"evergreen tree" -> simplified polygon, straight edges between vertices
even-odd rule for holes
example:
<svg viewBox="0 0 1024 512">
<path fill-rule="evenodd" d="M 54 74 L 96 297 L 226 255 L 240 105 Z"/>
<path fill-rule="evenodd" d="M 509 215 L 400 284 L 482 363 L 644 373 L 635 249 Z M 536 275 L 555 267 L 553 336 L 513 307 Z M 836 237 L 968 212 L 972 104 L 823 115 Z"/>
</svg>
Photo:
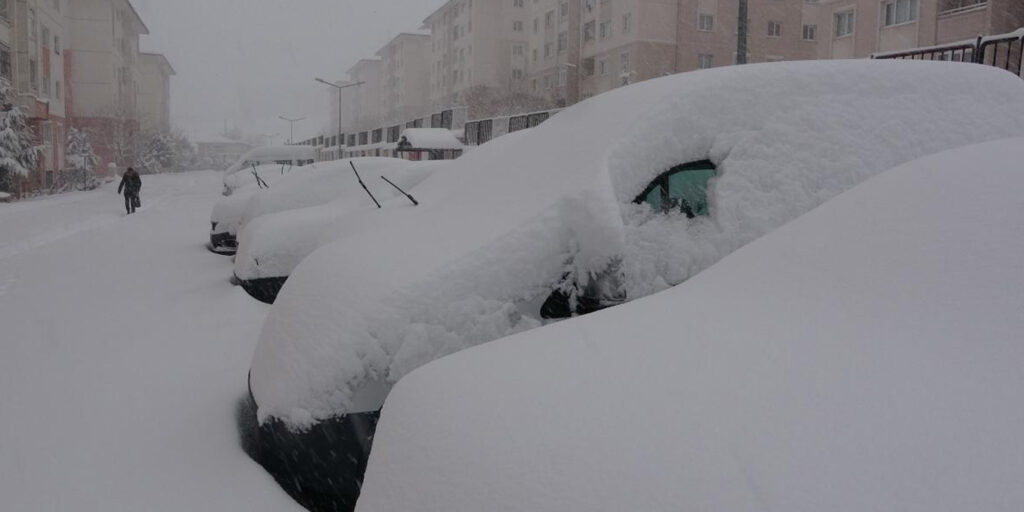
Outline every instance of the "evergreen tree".
<svg viewBox="0 0 1024 512">
<path fill-rule="evenodd" d="M 13 93 L 9 84 L 6 80 L 0 79 L 0 189 L 12 190 L 14 176 L 26 176 L 38 167 L 40 149 L 35 142 L 35 137 L 28 123 L 28 116 L 18 107 L 13 104 Z"/>
<path fill-rule="evenodd" d="M 96 173 L 99 162 L 99 158 L 95 153 L 88 135 L 85 131 L 73 128 L 69 131 L 66 150 L 67 162 L 71 172 L 71 178 L 78 189 L 91 190 L 97 187 L 99 183 Z"/>
</svg>

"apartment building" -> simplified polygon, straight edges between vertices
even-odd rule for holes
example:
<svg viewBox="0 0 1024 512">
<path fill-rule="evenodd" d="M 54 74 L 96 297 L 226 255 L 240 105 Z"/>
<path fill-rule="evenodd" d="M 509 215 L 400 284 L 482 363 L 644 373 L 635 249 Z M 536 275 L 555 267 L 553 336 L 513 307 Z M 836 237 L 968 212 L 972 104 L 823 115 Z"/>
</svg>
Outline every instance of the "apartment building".
<svg viewBox="0 0 1024 512">
<path fill-rule="evenodd" d="M 138 98 L 139 116 L 142 130 L 148 132 L 169 133 L 171 129 L 170 110 L 170 77 L 177 74 L 170 63 L 164 55 L 153 53 L 140 53 L 139 70 L 140 77 Z"/>
<path fill-rule="evenodd" d="M 815 6 L 817 26 L 828 28 L 819 32 L 821 39 L 817 47 L 816 58 L 863 58 L 877 52 L 887 52 L 967 40 L 978 36 L 1010 32 L 1024 25 L 1024 2 L 1017 0 L 822 0 Z"/>
<path fill-rule="evenodd" d="M 431 32 L 429 95 L 432 111 L 439 111 L 463 103 L 465 95 L 473 88 L 481 86 L 491 89 L 499 94 L 522 90 L 525 86 L 525 48 L 528 41 L 527 26 L 529 11 L 526 4 L 534 0 L 449 0 L 426 18 L 422 27 Z"/>
<path fill-rule="evenodd" d="M 89 131 L 93 138 L 93 146 L 101 161 L 101 169 L 106 169 L 109 162 L 120 166 L 130 165 L 134 160 L 132 140 L 139 134 L 139 96 L 141 77 L 139 43 L 140 36 L 149 33 L 148 28 L 128 0 L 74 0 L 68 2 L 70 31 L 69 60 L 71 93 L 68 99 L 68 110 L 74 125 Z"/>
<path fill-rule="evenodd" d="M 332 88 L 332 96 L 339 98 L 342 103 L 342 125 L 340 133 L 350 134 L 354 132 L 378 126 L 381 112 L 381 86 L 382 62 L 378 59 L 361 59 L 345 72 L 349 78 L 348 83 L 362 82 L 361 85 L 340 89 Z M 332 98 L 333 107 L 337 107 Z M 338 85 L 345 85 L 342 81 Z"/>
<path fill-rule="evenodd" d="M 7 78 L 16 92 L 15 103 L 28 113 L 30 125 L 37 135 L 42 150 L 38 172 L 29 177 L 29 185 L 33 187 L 48 187 L 53 185 L 64 165 L 64 141 L 67 123 L 66 114 L 66 92 L 64 44 L 67 40 L 67 28 L 65 18 L 68 0 L 0 0 L 0 17 L 4 17 L 3 32 L 6 37 L 0 49 L 0 74 Z"/>
<path fill-rule="evenodd" d="M 428 113 L 430 105 L 429 95 L 431 38 L 429 34 L 401 33 L 390 41 L 376 53 L 381 60 L 380 69 L 380 104 L 379 111 L 381 124 L 388 125 L 404 122 L 409 119 L 422 117 Z"/>
</svg>

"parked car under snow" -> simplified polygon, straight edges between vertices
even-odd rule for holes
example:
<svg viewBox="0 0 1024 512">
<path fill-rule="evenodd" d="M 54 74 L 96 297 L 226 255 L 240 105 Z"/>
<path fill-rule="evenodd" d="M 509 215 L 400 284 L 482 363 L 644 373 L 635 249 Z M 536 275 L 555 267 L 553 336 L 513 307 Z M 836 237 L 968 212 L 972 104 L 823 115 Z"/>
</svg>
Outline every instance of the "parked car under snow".
<svg viewBox="0 0 1024 512">
<path fill-rule="evenodd" d="M 266 186 L 250 184 L 221 199 L 215 204 L 211 214 L 210 248 L 215 252 L 228 255 L 235 254 L 238 246 L 237 235 L 250 221 L 267 214 L 324 204 L 337 198 L 341 195 L 351 196 L 350 191 L 357 190 L 364 195 L 353 173 L 352 166 L 376 176 L 410 166 L 410 161 L 392 158 L 367 157 L 347 160 L 341 160 L 310 165 L 299 172 L 279 173 L 274 165 L 257 168 L 260 179 Z M 384 182 L 372 181 L 367 183 L 373 193 L 392 194 L 394 190 Z"/>
<path fill-rule="evenodd" d="M 334 200 L 324 204 L 263 215 L 248 223 L 238 236 L 238 247 L 234 262 L 234 277 L 251 296 L 264 302 L 273 303 L 280 289 L 299 262 L 321 245 L 339 238 L 372 229 L 379 224 L 380 214 L 371 199 L 358 184 L 354 175 L 348 172 L 348 185 L 340 188 Z M 388 159 L 357 159 L 352 162 L 360 169 L 365 183 L 373 183 L 372 191 L 383 209 L 413 207 L 414 203 L 402 193 L 414 193 L 418 184 L 446 165 L 446 161 L 392 162 Z"/>
<path fill-rule="evenodd" d="M 967 64 L 931 62 L 831 61 L 762 64 L 705 70 L 656 79 L 617 89 L 574 105 L 533 130 L 501 137 L 468 153 L 417 189 L 418 208 L 390 210 L 376 229 L 318 248 L 295 269 L 267 317 L 251 366 L 250 387 L 258 412 L 261 463 L 280 478 L 340 507 L 353 505 L 381 404 L 394 382 L 421 365 L 469 347 L 540 326 L 552 318 L 570 316 L 650 295 L 683 282 L 738 249 L 870 177 L 908 161 L 949 148 L 1024 133 L 1024 82 L 1005 71 Z"/>
<path fill-rule="evenodd" d="M 1024 137 L 954 149 L 890 170 L 740 250 L 683 285 L 618 308 L 525 333 L 431 363 L 403 379 L 390 394 L 378 426 L 358 510 L 416 510 L 422 512 L 508 512 L 725 510 L 732 511 L 1024 511 L 1024 409 L 1020 406 L 1024 379 L 1024 301 L 1021 256 L 1024 251 L 1024 182 L 1019 155 Z"/>
<path fill-rule="evenodd" d="M 261 178 L 252 172 L 255 168 L 265 166 L 276 166 L 280 168 L 282 175 L 294 167 L 299 167 L 311 164 L 315 161 L 315 150 L 312 146 L 296 145 L 287 145 L 285 146 L 270 146 L 254 148 L 246 153 L 226 170 L 224 174 L 224 195 L 231 195 L 237 189 L 251 185 L 257 185 Z"/>
</svg>

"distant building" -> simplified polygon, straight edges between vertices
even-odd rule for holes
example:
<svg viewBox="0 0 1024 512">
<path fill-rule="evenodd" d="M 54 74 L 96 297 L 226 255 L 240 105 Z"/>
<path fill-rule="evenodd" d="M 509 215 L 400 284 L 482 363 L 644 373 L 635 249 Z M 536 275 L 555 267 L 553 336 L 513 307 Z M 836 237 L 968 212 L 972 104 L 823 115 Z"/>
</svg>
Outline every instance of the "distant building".
<svg viewBox="0 0 1024 512">
<path fill-rule="evenodd" d="M 525 4 L 534 0 L 449 0 L 425 19 L 423 26 L 431 31 L 431 52 L 429 94 L 432 111 L 439 111 L 464 104 L 463 96 L 472 88 L 479 86 L 491 88 L 501 93 L 523 89 L 525 82 L 523 56 L 515 53 L 523 50 L 527 42 L 527 22 L 529 18 Z"/>
<path fill-rule="evenodd" d="M 339 90 L 332 88 L 334 94 L 339 94 L 344 107 L 342 118 L 343 125 L 341 132 L 349 134 L 360 130 L 364 130 L 380 125 L 381 61 L 377 59 L 361 59 L 347 71 L 349 82 L 364 82 L 360 85 Z"/>
<path fill-rule="evenodd" d="M 380 71 L 380 122 L 386 125 L 404 122 L 410 119 L 422 117 L 429 112 L 430 47 L 431 37 L 426 34 L 401 33 L 390 41 L 376 53 L 381 60 Z"/>
<path fill-rule="evenodd" d="M 960 41 L 988 35 L 1010 32 L 1024 25 L 1024 3 L 1019 0 L 883 0 L 822 0 L 814 6 L 816 17 L 812 23 L 821 28 L 817 32 L 818 40 L 816 57 L 824 59 L 843 58 L 863 58 L 877 52 L 888 52 Z"/>
<path fill-rule="evenodd" d="M 171 128 L 170 109 L 170 77 L 176 74 L 174 69 L 164 55 L 152 53 L 140 53 L 140 87 L 138 97 L 140 123 L 144 130 L 165 133 L 169 133 Z"/>
<path fill-rule="evenodd" d="M 71 40 L 68 50 L 69 58 L 71 94 L 69 98 L 69 109 L 74 125 L 89 132 L 92 137 L 93 146 L 101 160 L 101 169 L 105 170 L 111 161 L 121 167 L 134 164 L 133 143 L 140 130 L 139 92 L 141 87 L 141 76 L 139 50 L 139 36 L 150 32 L 128 0 L 74 0 L 68 3 Z"/>
<path fill-rule="evenodd" d="M 250 144 L 221 137 L 216 137 L 203 141 L 197 142 L 198 152 L 198 157 L 203 164 L 211 166 L 215 169 L 225 169 L 238 160 L 247 152 L 253 148 Z"/>
</svg>

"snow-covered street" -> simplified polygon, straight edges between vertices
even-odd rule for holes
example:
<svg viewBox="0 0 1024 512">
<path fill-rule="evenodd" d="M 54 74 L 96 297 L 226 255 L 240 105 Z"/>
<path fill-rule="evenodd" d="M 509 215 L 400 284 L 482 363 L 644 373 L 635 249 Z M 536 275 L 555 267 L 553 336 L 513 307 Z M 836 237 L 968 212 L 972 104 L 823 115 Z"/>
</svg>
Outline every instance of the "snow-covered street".
<svg viewBox="0 0 1024 512">
<path fill-rule="evenodd" d="M 247 510 L 296 510 L 300 508 L 240 449 L 235 420 L 236 405 L 246 391 L 246 376 L 256 338 L 268 308 L 229 283 L 231 260 L 205 250 L 210 208 L 220 196 L 221 175 L 212 171 L 143 177 L 142 210 L 127 218 L 114 182 L 96 190 L 0 206 L 0 491 L 4 510 L 148 511 Z"/>
</svg>

